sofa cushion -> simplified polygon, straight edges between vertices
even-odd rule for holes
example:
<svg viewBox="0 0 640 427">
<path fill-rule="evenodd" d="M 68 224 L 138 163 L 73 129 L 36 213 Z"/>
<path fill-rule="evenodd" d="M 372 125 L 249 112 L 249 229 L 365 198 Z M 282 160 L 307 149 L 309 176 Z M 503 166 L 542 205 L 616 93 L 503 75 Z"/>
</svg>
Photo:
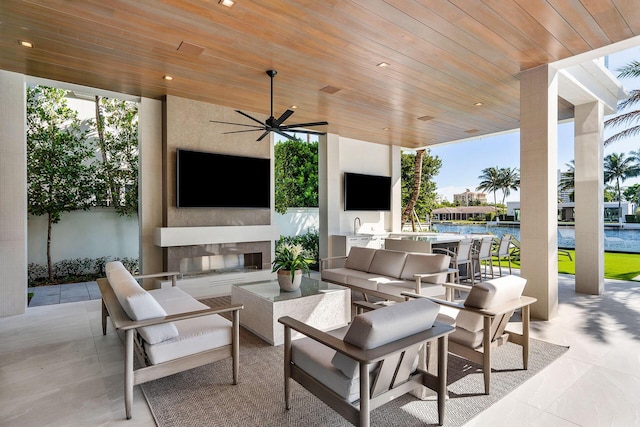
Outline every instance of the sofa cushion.
<svg viewBox="0 0 640 427">
<path fill-rule="evenodd" d="M 356 286 L 364 289 L 377 290 L 380 283 L 390 283 L 400 281 L 400 279 L 362 272 L 360 271 L 353 271 L 347 276 L 346 285 Z"/>
<path fill-rule="evenodd" d="M 464 303 L 465 306 L 488 309 L 499 306 L 507 302 L 520 298 L 526 284 L 526 279 L 516 276 L 512 275 L 494 279 L 474 285 L 471 289 Z M 456 318 L 457 327 L 465 329 L 472 332 L 477 332 L 483 330 L 483 318 L 481 315 L 469 312 L 461 311 Z"/>
<path fill-rule="evenodd" d="M 344 267 L 350 269 L 364 271 L 364 272 L 368 271 L 369 267 L 374 256 L 376 252 L 376 249 L 359 247 L 352 247 L 347 257 Z"/>
<path fill-rule="evenodd" d="M 158 343 L 152 344 L 145 342 L 145 350 L 151 364 L 157 364 L 224 346 L 232 344 L 232 323 L 221 316 L 216 314 L 177 321 L 173 322 L 178 331 L 178 335 L 172 338 Z"/>
<path fill-rule="evenodd" d="M 441 254 L 430 254 L 408 253 L 400 278 L 407 280 L 415 280 L 414 274 L 434 273 L 440 271 L 445 271 L 448 269 L 451 258 L 447 255 Z M 447 278 L 445 273 L 437 276 L 426 277 L 422 279 L 423 282 L 434 283 L 445 283 Z"/>
<path fill-rule="evenodd" d="M 401 292 L 409 292 L 416 293 L 416 284 L 415 280 L 398 280 L 390 283 L 379 283 L 377 291 L 387 294 L 402 297 Z M 444 286 L 436 284 L 421 282 L 421 289 L 419 293 L 422 295 L 433 297 L 444 297 L 445 293 Z"/>
<path fill-rule="evenodd" d="M 399 278 L 403 269 L 407 255 L 406 252 L 387 250 L 380 249 L 376 251 L 368 271 L 370 273 L 395 278 Z"/>
<path fill-rule="evenodd" d="M 119 302 L 123 309 L 132 320 L 144 320 L 168 316 L 167 313 L 150 293 L 143 289 L 128 271 L 124 267 L 120 268 L 121 263 L 115 261 L 116 265 L 107 264 L 104 269 L 107 273 L 107 278 Z M 153 344 L 178 336 L 178 331 L 173 323 L 167 323 L 165 324 L 149 326 L 137 329 L 145 340 Z"/>
<path fill-rule="evenodd" d="M 439 305 L 426 299 L 418 299 L 395 304 L 355 316 L 344 337 L 344 341 L 365 350 L 375 348 L 431 328 L 439 310 Z M 332 360 L 333 365 L 348 377 L 353 378 L 359 374 L 358 362 L 340 353 L 336 352 Z"/>
<path fill-rule="evenodd" d="M 321 275 L 322 280 L 325 280 L 337 283 L 347 283 L 347 276 L 352 273 L 350 272 L 357 271 L 341 267 L 337 268 L 323 269 L 322 268 Z"/>
</svg>

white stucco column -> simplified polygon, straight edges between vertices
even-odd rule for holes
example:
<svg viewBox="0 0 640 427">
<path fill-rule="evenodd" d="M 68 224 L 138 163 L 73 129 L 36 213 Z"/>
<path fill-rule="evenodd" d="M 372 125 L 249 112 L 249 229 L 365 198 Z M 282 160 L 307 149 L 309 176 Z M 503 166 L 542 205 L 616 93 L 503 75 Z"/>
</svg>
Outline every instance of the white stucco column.
<svg viewBox="0 0 640 427">
<path fill-rule="evenodd" d="M 600 295 L 604 289 L 604 196 L 603 170 L 604 152 L 603 145 L 604 109 L 602 102 L 597 101 L 575 106 L 575 140 L 574 144 L 575 160 L 575 239 L 576 291 L 582 293 Z"/>
<path fill-rule="evenodd" d="M 340 233 L 340 211 L 341 191 L 340 160 L 339 141 L 340 137 L 335 134 L 328 133 L 327 135 L 319 137 L 318 156 L 318 176 L 319 228 L 319 258 L 331 257 L 330 248 L 329 235 Z"/>
<path fill-rule="evenodd" d="M 0 216 L 0 286 L 0 317 L 25 313 L 27 304 L 27 221 L 26 136 L 26 88 L 24 75 L 0 70 Z"/>
<path fill-rule="evenodd" d="M 557 247 L 557 133 L 558 80 L 556 71 L 547 65 L 543 65 L 521 73 L 520 96 L 521 139 L 520 143 L 521 207 L 521 276 L 527 279 L 525 294 L 534 297 L 538 300 L 532 307 L 531 316 L 538 319 L 549 320 L 556 314 L 558 302 Z"/>
<path fill-rule="evenodd" d="M 392 145 L 390 148 L 390 154 L 389 158 L 392 183 L 391 208 L 391 231 L 396 233 L 401 232 L 402 226 L 401 218 L 402 214 L 402 210 L 401 195 L 402 191 L 401 180 L 401 146 Z"/>
<path fill-rule="evenodd" d="M 163 271 L 163 264 L 162 249 L 154 244 L 154 232 L 156 227 L 162 227 L 162 205 L 162 175 L 163 171 L 162 164 L 163 157 L 162 140 L 162 101 L 143 97 L 138 105 L 139 125 L 139 216 L 140 247 L 139 252 L 141 273 L 145 274 L 156 273 Z"/>
</svg>

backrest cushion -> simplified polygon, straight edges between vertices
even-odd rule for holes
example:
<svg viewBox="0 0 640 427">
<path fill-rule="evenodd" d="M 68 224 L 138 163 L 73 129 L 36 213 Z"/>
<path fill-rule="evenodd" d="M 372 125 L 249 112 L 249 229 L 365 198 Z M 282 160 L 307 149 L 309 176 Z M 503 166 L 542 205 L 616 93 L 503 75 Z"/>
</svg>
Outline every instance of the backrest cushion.
<svg viewBox="0 0 640 427">
<path fill-rule="evenodd" d="M 377 250 L 372 248 L 356 247 L 351 247 L 351 248 L 344 267 L 356 270 L 367 272 L 374 256 Z"/>
<path fill-rule="evenodd" d="M 400 276 L 406 260 L 407 254 L 406 252 L 380 249 L 375 251 L 375 254 L 370 264 L 368 272 L 373 274 L 377 274 L 388 277 L 399 278 Z"/>
<path fill-rule="evenodd" d="M 116 264 L 107 263 L 105 270 L 107 273 L 107 278 L 119 302 L 123 309 L 132 320 L 144 320 L 168 316 L 166 312 L 158 302 L 143 288 L 138 283 L 128 271 L 124 267 L 120 268 L 121 263 L 115 262 Z M 178 331 L 173 323 L 167 323 L 160 325 L 156 325 L 139 328 L 138 331 L 148 343 L 153 344 L 178 336 Z"/>
<path fill-rule="evenodd" d="M 430 254 L 408 253 L 400 278 L 407 280 L 415 280 L 414 274 L 425 273 L 432 273 L 447 270 L 451 259 L 450 256 L 442 254 Z M 446 274 L 430 277 L 422 279 L 424 282 L 435 283 L 442 283 L 446 282 Z"/>
<path fill-rule="evenodd" d="M 524 290 L 526 283 L 526 279 L 518 276 L 512 275 L 490 280 L 474 285 L 465 300 L 464 305 L 469 307 L 489 309 L 499 306 L 507 302 L 520 298 Z M 461 311 L 456 318 L 456 326 L 472 332 L 477 332 L 482 330 L 483 326 L 483 320 L 481 315 L 469 312 Z"/>
<path fill-rule="evenodd" d="M 439 305 L 427 299 L 416 299 L 409 301 L 395 304 L 358 315 L 354 318 L 345 335 L 343 341 L 366 350 L 378 347 L 420 332 L 432 327 L 439 310 Z M 356 378 L 359 374 L 358 362 L 336 351 L 331 363 L 349 378 Z"/>
</svg>

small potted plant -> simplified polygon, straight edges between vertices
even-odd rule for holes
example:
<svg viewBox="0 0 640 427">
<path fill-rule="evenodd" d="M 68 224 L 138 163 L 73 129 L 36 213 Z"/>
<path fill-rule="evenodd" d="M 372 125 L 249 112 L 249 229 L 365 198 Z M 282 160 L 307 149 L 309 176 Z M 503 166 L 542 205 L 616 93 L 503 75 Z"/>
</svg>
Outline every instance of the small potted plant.
<svg viewBox="0 0 640 427">
<path fill-rule="evenodd" d="M 272 272 L 277 272 L 278 276 L 278 282 L 282 290 L 287 291 L 294 291 L 298 289 L 301 283 L 303 273 L 310 274 L 309 266 L 315 260 L 305 257 L 302 245 L 294 245 L 284 243 L 275 251 L 275 257 L 272 263 Z"/>
</svg>

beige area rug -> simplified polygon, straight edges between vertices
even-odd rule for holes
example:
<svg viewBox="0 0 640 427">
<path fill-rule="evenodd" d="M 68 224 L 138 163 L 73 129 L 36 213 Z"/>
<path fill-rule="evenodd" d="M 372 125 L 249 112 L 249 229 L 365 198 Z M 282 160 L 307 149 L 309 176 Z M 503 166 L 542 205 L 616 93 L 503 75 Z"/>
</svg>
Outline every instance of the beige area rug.
<svg viewBox="0 0 640 427">
<path fill-rule="evenodd" d="M 241 327 L 240 344 L 240 383 L 232 386 L 231 359 L 225 360 L 143 384 L 142 388 L 158 426 L 350 426 L 348 422 L 294 381 L 292 389 L 292 408 L 288 411 L 284 408 L 283 367 L 283 348 L 271 346 Z M 491 395 L 483 395 L 483 377 L 480 367 L 450 354 L 448 371 L 449 399 L 446 404 L 445 426 L 460 426 L 497 401 L 562 355 L 569 348 L 532 339 L 530 347 L 529 370 L 522 370 L 521 347 L 510 343 L 496 350 L 493 366 Z M 405 395 L 373 411 L 371 417 L 372 426 L 414 426 L 437 425 L 437 407 L 435 401 L 422 401 L 410 395 Z"/>
</svg>

